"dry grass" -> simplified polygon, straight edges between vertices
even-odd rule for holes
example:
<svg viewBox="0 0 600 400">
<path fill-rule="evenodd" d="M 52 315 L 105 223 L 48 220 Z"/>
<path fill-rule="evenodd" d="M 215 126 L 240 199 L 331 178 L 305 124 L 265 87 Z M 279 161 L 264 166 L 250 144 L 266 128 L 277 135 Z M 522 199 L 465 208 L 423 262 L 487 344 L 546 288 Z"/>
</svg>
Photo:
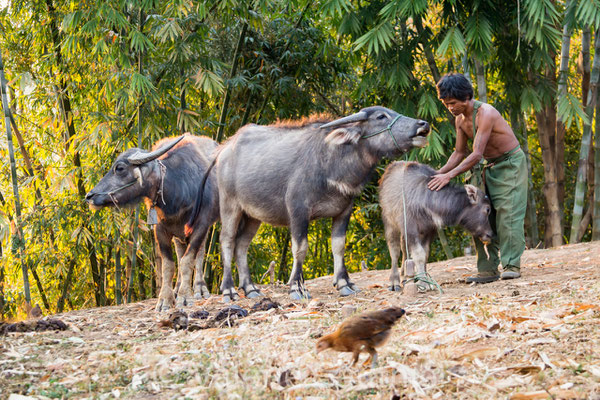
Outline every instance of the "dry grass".
<svg viewBox="0 0 600 400">
<path fill-rule="evenodd" d="M 155 314 L 152 300 L 124 306 L 85 310 L 54 316 L 68 323 L 72 329 L 63 332 L 15 333 L 0 338 L 0 398 L 19 393 L 34 398 L 192 398 L 227 398 L 254 399 L 284 398 L 323 399 L 381 398 L 466 399 L 583 399 L 600 398 L 600 268 L 600 243 L 588 243 L 554 249 L 527 251 L 523 260 L 523 279 L 471 286 L 456 281 L 474 271 L 474 259 L 465 257 L 429 265 L 429 271 L 444 288 L 442 296 L 432 292 L 412 298 L 387 291 L 388 271 L 369 271 L 351 276 L 362 290 L 356 297 L 338 298 L 328 277 L 308 282 L 307 286 L 314 298 L 311 302 L 290 303 L 285 286 L 264 286 L 262 291 L 283 306 L 279 309 L 256 312 L 227 326 L 191 331 L 162 328 L 158 322 L 167 316 Z M 345 304 L 354 304 L 360 311 L 395 305 L 404 307 L 409 314 L 395 325 L 391 339 L 379 352 L 379 366 L 375 369 L 348 366 L 352 355 L 328 351 L 317 355 L 314 349 L 316 338 L 328 331 L 341 320 L 340 308 Z M 206 309 L 214 316 L 222 306 L 219 295 L 190 307 L 188 311 Z M 243 299 L 237 304 L 248 310 L 256 302 Z M 204 321 L 189 320 L 197 325 Z"/>
</svg>

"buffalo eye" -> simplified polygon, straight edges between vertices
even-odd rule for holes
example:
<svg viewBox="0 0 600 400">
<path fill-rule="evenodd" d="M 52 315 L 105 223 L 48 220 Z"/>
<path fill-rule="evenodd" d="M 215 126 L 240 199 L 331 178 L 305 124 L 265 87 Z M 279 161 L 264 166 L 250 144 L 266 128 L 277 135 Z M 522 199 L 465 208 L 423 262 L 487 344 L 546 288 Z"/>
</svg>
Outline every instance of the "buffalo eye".
<svg viewBox="0 0 600 400">
<path fill-rule="evenodd" d="M 491 208 L 488 206 L 486 206 L 485 209 L 486 214 L 489 215 L 491 211 Z"/>
<path fill-rule="evenodd" d="M 115 166 L 115 172 L 120 174 L 121 173 L 125 171 L 125 167 L 121 164 L 119 164 Z"/>
<path fill-rule="evenodd" d="M 381 114 L 377 116 L 376 119 L 378 120 L 382 120 L 387 118 L 387 115 L 385 114 Z"/>
</svg>

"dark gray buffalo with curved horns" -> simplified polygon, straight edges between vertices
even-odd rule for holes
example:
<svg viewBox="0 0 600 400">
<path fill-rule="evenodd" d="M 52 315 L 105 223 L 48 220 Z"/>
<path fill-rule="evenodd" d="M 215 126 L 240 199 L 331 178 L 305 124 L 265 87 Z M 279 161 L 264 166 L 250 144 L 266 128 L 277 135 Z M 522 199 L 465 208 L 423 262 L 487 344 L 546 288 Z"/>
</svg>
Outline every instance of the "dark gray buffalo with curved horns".
<svg viewBox="0 0 600 400">
<path fill-rule="evenodd" d="M 243 127 L 219 149 L 216 165 L 222 227 L 220 238 L 224 271 L 221 288 L 225 300 L 237 298 L 231 271 L 232 258 L 235 252 L 240 286 L 248 297 L 260 296 L 258 288 L 252 283 L 247 262 L 247 249 L 261 222 L 290 227 L 292 239 L 293 268 L 289 282 L 292 299 L 309 297 L 303 286 L 302 265 L 308 248 L 307 237 L 309 222 L 319 218 L 332 218 L 332 248 L 334 260 L 334 284 L 342 296 L 357 292 L 355 285 L 350 281 L 344 262 L 345 233 L 352 212 L 353 200 L 361 191 L 378 161 L 384 156 L 395 157 L 412 148 L 425 146 L 430 128 L 427 122 L 406 117 L 386 108 L 377 106 L 366 108 L 355 114 L 333 121 L 316 117 L 296 122 L 283 122 L 268 126 L 248 125 Z"/>
<path fill-rule="evenodd" d="M 214 171 L 206 174 L 213 160 L 213 152 L 217 146 L 216 142 L 205 137 L 186 135 L 176 139 L 169 138 L 158 141 L 151 152 L 139 149 L 130 149 L 119 155 L 110 170 L 85 197 L 91 208 L 98 208 L 112 206 L 129 206 L 144 201 L 149 209 L 149 215 L 153 214 L 152 208 L 156 210 L 157 221 L 154 231 L 162 262 L 162 268 L 157 268 L 157 275 L 162 283 L 158 301 L 156 307 L 157 311 L 165 311 L 175 305 L 175 297 L 172 285 L 175 268 L 171 243 L 174 238 L 179 264 L 177 306 L 192 305 L 194 298 L 210 297 L 210 293 L 203 278 L 202 264 L 204 256 L 204 245 L 209 227 L 218 219 L 219 213 L 218 204 L 219 200 Z M 201 214 L 196 220 L 192 235 L 187 238 L 184 232 L 185 225 L 192 214 L 201 185 L 204 185 Z M 191 278 L 195 263 L 194 294 L 191 289 Z"/>
</svg>

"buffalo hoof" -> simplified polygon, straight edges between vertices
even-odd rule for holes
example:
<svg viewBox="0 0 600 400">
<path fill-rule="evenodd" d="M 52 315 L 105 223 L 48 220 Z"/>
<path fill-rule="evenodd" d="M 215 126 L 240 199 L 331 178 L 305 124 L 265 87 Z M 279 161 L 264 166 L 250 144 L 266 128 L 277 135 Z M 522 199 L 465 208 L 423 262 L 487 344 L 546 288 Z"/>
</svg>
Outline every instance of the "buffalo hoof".
<svg viewBox="0 0 600 400">
<path fill-rule="evenodd" d="M 176 305 L 178 308 L 186 306 L 190 306 L 194 304 L 195 300 L 193 296 L 191 295 L 187 295 L 179 294 L 176 300 Z"/>
<path fill-rule="evenodd" d="M 265 296 L 257 289 L 253 289 L 246 292 L 245 293 L 246 298 L 252 299 L 255 298 Z"/>
<path fill-rule="evenodd" d="M 339 295 L 343 297 L 353 295 L 359 292 L 359 290 L 354 287 L 355 288 L 351 287 L 353 286 L 347 285 L 339 289 L 338 288 Z"/>
<path fill-rule="evenodd" d="M 170 310 L 174 305 L 174 301 L 169 299 L 167 299 L 159 298 L 157 304 L 155 308 L 156 312 L 165 312 Z"/>
<path fill-rule="evenodd" d="M 198 300 L 207 299 L 210 297 L 210 293 L 207 287 L 208 286 L 203 285 L 198 288 L 197 287 L 194 294 L 194 298 Z"/>
<path fill-rule="evenodd" d="M 223 293 L 223 302 L 226 303 L 230 303 L 230 302 L 239 300 L 240 297 L 239 296 L 235 289 L 226 289 Z"/>
<path fill-rule="evenodd" d="M 312 298 L 310 294 L 307 290 L 300 290 L 294 289 L 296 290 L 291 290 L 289 293 L 291 299 L 299 301 L 304 300 L 308 300 Z"/>
<path fill-rule="evenodd" d="M 402 292 L 402 286 L 398 284 L 392 284 L 394 285 L 390 285 L 389 290 L 392 291 L 398 292 Z"/>
</svg>

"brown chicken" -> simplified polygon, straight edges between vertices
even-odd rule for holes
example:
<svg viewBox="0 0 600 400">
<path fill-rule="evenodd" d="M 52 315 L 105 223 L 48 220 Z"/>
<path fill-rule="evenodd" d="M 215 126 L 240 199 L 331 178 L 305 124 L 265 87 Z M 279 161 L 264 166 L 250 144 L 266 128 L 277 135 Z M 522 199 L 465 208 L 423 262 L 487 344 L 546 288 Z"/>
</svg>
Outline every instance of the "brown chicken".
<svg viewBox="0 0 600 400">
<path fill-rule="evenodd" d="M 365 361 L 364 366 L 371 362 L 371 367 L 375 366 L 377 362 L 377 353 L 375 348 L 383 345 L 390 335 L 390 330 L 394 323 L 405 314 L 404 309 L 397 307 L 381 310 L 368 312 L 349 318 L 343 322 L 335 332 L 324 336 L 319 339 L 316 346 L 317 353 L 330 348 L 337 351 L 353 353 L 353 366 L 358 360 L 360 353 L 364 351 L 369 353 L 370 357 Z"/>
</svg>

